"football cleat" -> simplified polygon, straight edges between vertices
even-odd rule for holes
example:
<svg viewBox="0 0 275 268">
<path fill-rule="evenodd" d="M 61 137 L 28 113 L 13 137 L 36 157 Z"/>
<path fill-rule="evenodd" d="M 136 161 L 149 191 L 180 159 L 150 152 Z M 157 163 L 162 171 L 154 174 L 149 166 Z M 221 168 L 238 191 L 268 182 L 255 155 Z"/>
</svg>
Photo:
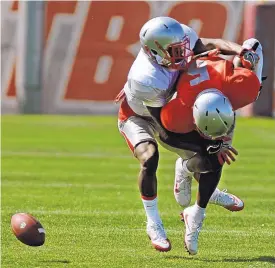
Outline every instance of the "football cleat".
<svg viewBox="0 0 275 268">
<path fill-rule="evenodd" d="M 186 172 L 182 170 L 181 166 L 182 164 L 182 159 L 178 158 L 176 162 L 175 172 L 174 191 L 174 195 L 177 202 L 179 204 L 184 207 L 188 206 L 190 204 L 191 200 L 191 194 L 192 178 L 192 174 Z"/>
<path fill-rule="evenodd" d="M 181 213 L 182 221 L 184 221 L 186 227 L 184 240 L 185 248 L 190 255 L 196 255 L 198 251 L 198 239 L 199 235 L 205 216 L 205 214 L 201 215 L 195 215 L 194 210 L 193 212 L 193 207 L 188 207 Z"/>
<path fill-rule="evenodd" d="M 171 250 L 171 244 L 169 240 L 170 239 L 167 239 L 166 233 L 165 231 L 162 223 L 156 223 L 150 222 L 152 223 L 147 223 L 147 232 L 148 236 L 151 241 L 152 244 L 155 249 L 162 252 L 166 252 Z"/>
<path fill-rule="evenodd" d="M 213 196 L 211 196 L 211 198 L 209 201 L 209 203 L 218 205 L 223 207 L 230 211 L 234 212 L 237 211 L 241 211 L 244 207 L 244 203 L 241 199 L 236 196 L 232 194 L 229 193 L 228 194 L 226 189 L 225 189 L 222 191 Z"/>
</svg>

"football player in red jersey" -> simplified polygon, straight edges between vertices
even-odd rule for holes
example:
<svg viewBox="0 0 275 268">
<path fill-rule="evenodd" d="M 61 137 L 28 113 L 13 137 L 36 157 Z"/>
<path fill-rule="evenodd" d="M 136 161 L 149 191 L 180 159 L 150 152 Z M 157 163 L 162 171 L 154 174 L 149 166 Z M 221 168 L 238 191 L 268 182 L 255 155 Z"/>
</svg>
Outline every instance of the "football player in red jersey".
<svg viewBox="0 0 275 268">
<path fill-rule="evenodd" d="M 195 123 L 193 119 L 193 106 L 198 95 L 207 89 L 215 88 L 225 95 L 229 100 L 234 110 L 237 110 L 255 101 L 259 93 L 261 84 L 256 74 L 251 70 L 240 67 L 234 68 L 233 63 L 216 56 L 205 56 L 207 57 L 202 57 L 192 62 L 187 73 L 182 74 L 177 84 L 177 96 L 162 108 L 161 114 L 161 120 L 164 127 L 170 131 L 178 133 L 187 133 L 196 129 Z"/>
<path fill-rule="evenodd" d="M 190 254 L 196 254 L 198 249 L 198 237 L 205 215 L 205 209 L 215 190 L 221 176 L 223 162 L 235 161 L 234 155 L 238 152 L 230 145 L 235 125 L 235 111 L 255 101 L 261 90 L 263 57 L 261 44 L 255 39 L 249 39 L 243 45 L 251 50 L 251 55 L 247 54 L 245 58 L 241 58 L 242 67 L 237 67 L 231 62 L 223 59 L 214 54 L 218 51 L 213 51 L 193 61 L 190 66 L 187 73 L 182 74 L 177 84 L 177 96 L 161 109 L 161 124 L 168 132 L 168 137 L 160 137 L 162 145 L 171 150 L 175 149 L 181 157 L 178 161 L 184 176 L 180 175 L 180 179 L 175 179 L 174 195 L 178 203 L 183 206 L 189 205 L 191 196 L 191 182 L 194 172 L 199 179 L 199 187 L 197 200 L 194 206 L 188 207 L 183 211 L 182 216 L 186 226 L 185 239 L 185 245 Z M 198 143 L 198 151 L 188 158 L 188 147 L 185 143 Z M 244 205 L 240 199 L 232 195 L 236 202 L 235 211 L 243 209 Z M 218 143 L 208 146 L 207 140 L 216 141 Z M 180 144 L 179 139 L 183 139 L 184 143 Z M 226 138 L 227 142 L 222 141 Z"/>
</svg>

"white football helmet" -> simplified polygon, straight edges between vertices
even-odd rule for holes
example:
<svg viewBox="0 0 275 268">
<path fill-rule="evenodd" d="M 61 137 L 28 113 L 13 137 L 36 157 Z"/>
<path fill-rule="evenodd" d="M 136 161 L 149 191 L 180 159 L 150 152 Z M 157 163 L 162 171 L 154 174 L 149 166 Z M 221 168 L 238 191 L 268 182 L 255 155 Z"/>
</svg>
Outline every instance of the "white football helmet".
<svg viewBox="0 0 275 268">
<path fill-rule="evenodd" d="M 186 69 L 188 61 L 193 54 L 192 50 L 190 48 L 190 39 L 185 33 L 180 23 L 174 19 L 167 17 L 157 17 L 152 19 L 145 23 L 140 32 L 140 42 L 143 49 L 150 59 L 165 67 L 178 70 L 179 69 Z"/>
<path fill-rule="evenodd" d="M 193 112 L 194 122 L 196 126 L 198 131 L 202 133 L 206 137 L 211 139 L 215 139 L 223 137 L 229 134 L 233 130 L 235 123 L 235 113 L 230 102 L 227 97 L 222 94 L 219 90 L 213 88 L 205 90 L 198 95 L 193 107 Z"/>
</svg>

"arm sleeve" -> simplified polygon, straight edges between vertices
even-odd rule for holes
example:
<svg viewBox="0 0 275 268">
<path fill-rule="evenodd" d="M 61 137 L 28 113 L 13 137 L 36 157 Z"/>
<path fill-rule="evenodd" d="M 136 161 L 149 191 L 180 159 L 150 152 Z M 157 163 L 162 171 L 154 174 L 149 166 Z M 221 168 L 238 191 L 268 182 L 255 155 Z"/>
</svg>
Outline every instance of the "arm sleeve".
<svg viewBox="0 0 275 268">
<path fill-rule="evenodd" d="M 167 101 L 166 100 L 166 91 L 161 89 L 153 88 L 155 87 L 146 86 L 133 80 L 130 81 L 130 86 L 132 94 L 133 95 L 138 99 L 143 102 L 144 106 L 155 107 L 160 107 L 164 106 Z"/>
<path fill-rule="evenodd" d="M 227 96 L 231 103 L 234 110 L 239 109 L 257 100 L 260 90 L 260 86 L 261 86 L 257 77 L 252 71 L 247 69 L 238 67 L 238 68 L 233 69 L 232 73 L 225 77 L 225 83 L 224 88 Z"/>
<path fill-rule="evenodd" d="M 178 98 L 172 100 L 163 107 L 161 111 L 161 122 L 164 127 L 168 130 L 172 132 L 179 133 L 187 133 L 191 131 L 195 128 L 193 121 L 193 115 L 192 108 L 187 106 Z"/>
</svg>

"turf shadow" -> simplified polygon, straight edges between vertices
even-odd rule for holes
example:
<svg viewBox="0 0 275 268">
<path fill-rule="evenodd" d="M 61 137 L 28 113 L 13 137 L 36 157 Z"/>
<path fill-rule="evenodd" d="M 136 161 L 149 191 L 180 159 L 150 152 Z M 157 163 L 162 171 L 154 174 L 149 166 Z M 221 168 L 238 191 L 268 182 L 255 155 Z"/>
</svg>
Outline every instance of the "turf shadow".
<svg viewBox="0 0 275 268">
<path fill-rule="evenodd" d="M 248 259 L 244 259 L 240 258 L 236 259 L 223 259 L 224 262 L 264 262 L 275 263 L 275 257 L 269 256 L 260 256 L 260 257 Z"/>
<path fill-rule="evenodd" d="M 266 262 L 275 263 L 275 257 L 269 256 L 262 256 L 258 258 L 260 260 L 258 261 Z"/>
<path fill-rule="evenodd" d="M 175 255 L 169 255 L 164 257 L 164 258 L 171 259 L 178 259 L 194 261 L 211 262 L 217 263 L 220 262 L 220 263 L 225 262 L 267 262 L 275 264 L 275 257 L 271 256 L 262 256 L 255 258 L 245 258 L 247 259 L 241 258 L 232 258 L 216 259 L 218 260 L 213 259 L 209 259 L 196 257 L 192 258 L 192 256 L 187 257 L 183 256 Z"/>
<path fill-rule="evenodd" d="M 68 260 L 45 260 L 40 262 L 45 263 L 55 263 L 58 264 L 56 263 L 64 264 L 68 264 L 71 262 Z"/>
</svg>

